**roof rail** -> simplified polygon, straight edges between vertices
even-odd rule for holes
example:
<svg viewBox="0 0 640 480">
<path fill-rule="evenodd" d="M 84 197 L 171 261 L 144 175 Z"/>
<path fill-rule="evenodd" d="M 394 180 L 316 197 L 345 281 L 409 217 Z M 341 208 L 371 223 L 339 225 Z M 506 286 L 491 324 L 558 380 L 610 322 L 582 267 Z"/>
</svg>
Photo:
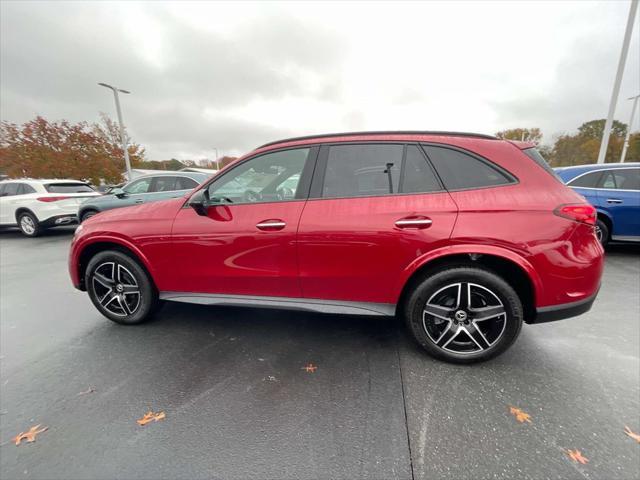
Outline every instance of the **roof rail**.
<svg viewBox="0 0 640 480">
<path fill-rule="evenodd" d="M 371 131 L 351 132 L 333 133 L 294 137 L 271 142 L 262 145 L 257 148 L 263 148 L 268 146 L 295 141 L 317 139 L 342 136 L 354 136 L 377 135 L 391 135 L 395 134 L 402 135 L 431 135 L 468 137 L 497 140 L 497 137 L 490 135 L 474 133 L 442 131 L 414 131 L 409 130 L 405 131 Z"/>
</svg>

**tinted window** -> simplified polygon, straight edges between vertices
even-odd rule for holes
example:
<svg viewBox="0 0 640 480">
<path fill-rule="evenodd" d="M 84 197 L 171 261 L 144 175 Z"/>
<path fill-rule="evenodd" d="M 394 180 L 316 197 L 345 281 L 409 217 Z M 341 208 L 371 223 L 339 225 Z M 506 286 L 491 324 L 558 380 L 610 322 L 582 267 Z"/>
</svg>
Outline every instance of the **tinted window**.
<svg viewBox="0 0 640 480">
<path fill-rule="evenodd" d="M 555 171 L 550 167 L 548 163 L 536 148 L 531 148 L 523 150 L 525 154 L 546 171 L 557 179 L 562 181 Z"/>
<path fill-rule="evenodd" d="M 514 182 L 497 168 L 484 161 L 462 152 L 448 148 L 429 146 L 424 146 L 428 156 L 433 163 L 446 188 L 452 190 L 477 188 L 497 186 Z"/>
<path fill-rule="evenodd" d="M 81 183 L 72 183 L 68 182 L 66 183 L 52 183 L 44 185 L 45 189 L 50 193 L 80 193 L 95 192 L 89 185 Z"/>
<path fill-rule="evenodd" d="M 276 152 L 257 157 L 242 163 L 209 186 L 208 190 L 210 198 L 230 203 L 273 202 L 287 200 L 295 197 L 301 175 L 308 157 L 310 149 L 296 149 Z M 286 185 L 286 191 L 282 186 Z"/>
<path fill-rule="evenodd" d="M 399 177 L 403 151 L 403 145 L 375 144 L 377 145 L 341 145 L 329 147 L 329 151 L 323 189 L 323 197 L 328 198 L 387 195 L 398 192 Z"/>
<path fill-rule="evenodd" d="M 19 194 L 28 194 L 37 193 L 35 189 L 30 185 L 26 184 L 21 184 L 21 187 L 19 191 Z"/>
<path fill-rule="evenodd" d="M 402 193 L 413 193 L 438 191 L 442 189 L 432 169 L 428 164 L 426 159 L 418 147 L 414 145 L 408 145 L 407 147 L 403 174 L 403 178 L 401 190 Z"/>
<path fill-rule="evenodd" d="M 575 179 L 568 182 L 567 184 L 573 187 L 594 188 L 596 187 L 602 175 L 602 171 L 597 171 L 585 174 Z"/>
<path fill-rule="evenodd" d="M 153 178 L 149 177 L 134 181 L 125 186 L 123 189 L 126 193 L 133 194 L 147 193 L 149 190 Z"/>
<path fill-rule="evenodd" d="M 176 177 L 172 176 L 159 176 L 153 178 L 153 185 L 150 191 L 153 192 L 161 192 L 172 191 L 176 190 L 175 186 L 176 182 Z"/>
<path fill-rule="evenodd" d="M 17 195 L 20 183 L 8 183 L 4 185 L 3 196 L 12 196 Z"/>
<path fill-rule="evenodd" d="M 198 186 L 198 182 L 190 178 L 186 177 L 177 177 L 176 180 L 176 184 L 175 189 L 178 190 L 189 190 L 194 188 Z"/>
<path fill-rule="evenodd" d="M 604 173 L 599 186 L 606 189 L 640 190 L 640 169 L 615 169 L 613 170 L 609 170 Z"/>
</svg>

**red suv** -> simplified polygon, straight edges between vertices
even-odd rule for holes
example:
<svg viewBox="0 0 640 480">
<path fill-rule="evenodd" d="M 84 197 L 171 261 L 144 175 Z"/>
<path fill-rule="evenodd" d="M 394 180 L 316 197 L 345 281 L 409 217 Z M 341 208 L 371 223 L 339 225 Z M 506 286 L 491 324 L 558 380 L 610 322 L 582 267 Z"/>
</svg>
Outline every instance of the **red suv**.
<svg viewBox="0 0 640 480">
<path fill-rule="evenodd" d="M 164 300 L 203 304 L 260 306 L 346 314 L 401 316 L 418 343 L 433 356 L 463 364 L 492 357 L 506 350 L 518 336 L 523 323 L 539 323 L 578 315 L 590 309 L 598 291 L 603 265 L 603 250 L 594 234 L 595 210 L 585 199 L 560 183 L 532 144 L 502 140 L 483 135 L 439 132 L 370 132 L 311 136 L 268 143 L 233 163 L 185 197 L 105 212 L 83 223 L 75 234 L 70 253 L 70 273 L 74 286 L 87 292 L 98 310 L 109 319 L 122 324 L 136 324 L 148 318 Z"/>
</svg>

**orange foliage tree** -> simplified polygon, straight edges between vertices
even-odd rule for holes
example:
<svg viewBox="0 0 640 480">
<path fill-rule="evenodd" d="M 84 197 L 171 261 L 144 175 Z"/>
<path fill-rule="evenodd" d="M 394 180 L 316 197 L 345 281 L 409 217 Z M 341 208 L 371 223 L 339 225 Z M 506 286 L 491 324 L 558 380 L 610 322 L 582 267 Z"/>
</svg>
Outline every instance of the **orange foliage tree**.
<svg viewBox="0 0 640 480">
<path fill-rule="evenodd" d="M 98 185 L 102 181 L 109 183 L 120 183 L 125 168 L 119 130 L 113 121 L 102 114 L 102 123 L 93 125 L 83 122 L 74 124 L 64 120 L 57 122 L 50 122 L 39 116 L 32 120 L 21 125 L 5 122 L 0 123 L 0 172 L 13 178 L 25 177 L 42 178 L 71 178 L 85 180 Z M 140 145 L 130 142 L 128 148 L 133 167 L 144 160 L 144 150 Z"/>
</svg>

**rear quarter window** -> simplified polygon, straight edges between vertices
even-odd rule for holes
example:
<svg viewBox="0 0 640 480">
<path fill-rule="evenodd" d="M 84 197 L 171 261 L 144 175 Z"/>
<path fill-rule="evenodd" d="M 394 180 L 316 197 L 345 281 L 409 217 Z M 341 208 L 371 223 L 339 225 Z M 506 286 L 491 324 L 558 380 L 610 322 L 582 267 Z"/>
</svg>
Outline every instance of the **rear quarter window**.
<svg viewBox="0 0 640 480">
<path fill-rule="evenodd" d="M 527 148 L 529 149 L 522 150 L 522 152 L 555 178 L 561 182 L 564 183 L 557 173 L 552 169 L 548 163 L 536 148 Z"/>
<path fill-rule="evenodd" d="M 455 149 L 430 145 L 422 145 L 445 186 L 449 190 L 458 190 L 493 187 L 515 183 L 515 179 L 498 167 L 486 161 Z"/>
</svg>

